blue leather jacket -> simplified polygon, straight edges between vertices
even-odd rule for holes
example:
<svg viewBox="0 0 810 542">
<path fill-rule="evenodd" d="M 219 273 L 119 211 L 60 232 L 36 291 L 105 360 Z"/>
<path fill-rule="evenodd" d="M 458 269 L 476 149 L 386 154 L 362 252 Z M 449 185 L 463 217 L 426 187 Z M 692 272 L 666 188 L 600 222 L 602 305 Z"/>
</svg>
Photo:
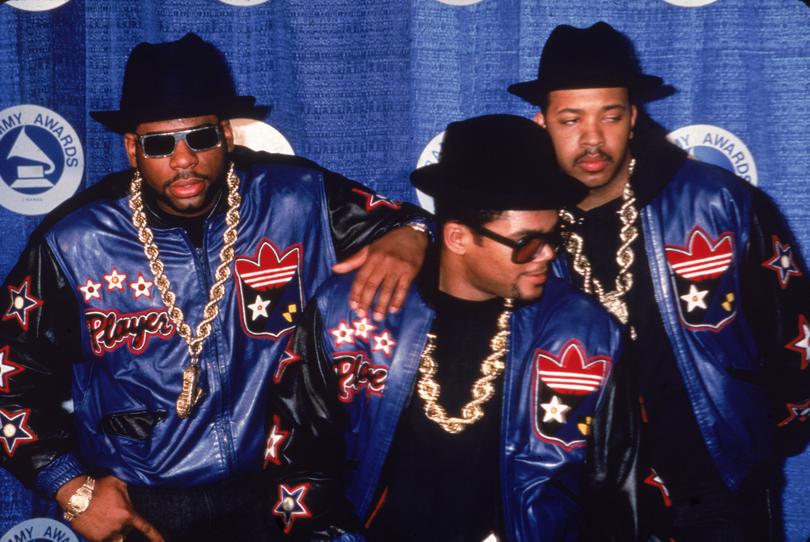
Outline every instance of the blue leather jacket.
<svg viewBox="0 0 810 542">
<path fill-rule="evenodd" d="M 379 197 L 365 188 L 300 159 L 238 151 L 235 156 L 242 200 L 235 255 L 216 318 L 201 354 L 201 385 L 205 394 L 189 419 L 180 419 L 174 409 L 189 356 L 187 346 L 169 318 L 132 223 L 128 202 L 128 171 L 103 180 L 43 223 L 6 282 L 12 298 L 0 327 L 0 347 L 6 363 L 19 369 L 3 376 L 0 409 L 16 425 L 14 434 L 2 436 L 2 464 L 20 479 L 52 494 L 65 482 L 82 473 L 111 473 L 130 484 L 181 487 L 211 483 L 234 475 L 260 471 L 264 442 L 266 385 L 307 300 L 330 274 L 332 265 L 387 230 L 422 214 Z M 226 206 L 223 200 L 204 221 L 202 246 L 195 247 L 183 228 L 167 223 L 147 205 L 147 215 L 178 305 L 193 329 L 201 320 L 222 248 Z M 74 415 L 69 415 L 59 405 L 72 398 Z"/>
<path fill-rule="evenodd" d="M 763 464 L 773 455 L 776 425 L 799 434 L 799 450 L 806 441 L 807 430 L 798 427 L 796 408 L 807 404 L 810 393 L 810 381 L 805 370 L 810 349 L 807 345 L 806 309 L 810 291 L 797 251 L 797 246 L 773 205 L 757 190 L 721 168 L 686 159 L 656 197 L 640 209 L 640 220 L 645 243 L 644 254 L 650 271 L 657 305 L 707 449 L 728 488 L 738 488 L 755 466 Z M 564 257 L 555 262 L 555 273 L 579 284 Z M 654 161 L 654 157 L 642 155 L 640 159 Z"/>
<path fill-rule="evenodd" d="M 274 387 L 267 454 L 269 471 L 278 481 L 276 512 L 285 522 L 288 531 L 316 531 L 318 540 L 356 529 L 371 512 L 379 492 L 380 476 L 403 409 L 414 394 L 417 369 L 435 313 L 414 287 L 399 313 L 371 323 L 346 308 L 351 277 L 337 277 L 324 284 L 302 320 L 287 355 L 292 361 Z M 587 417 L 599 439 L 604 439 L 606 409 L 624 408 L 620 416 L 627 427 L 633 424 L 631 406 L 617 398 L 614 380 L 622 345 L 620 325 L 591 300 L 562 281 L 550 278 L 539 301 L 516 309 L 511 319 L 508 357 L 502 382 L 502 398 L 500 470 L 503 522 L 509 541 L 580 540 L 587 479 L 585 463 L 588 430 L 581 429 Z M 580 392 L 553 390 L 544 375 L 557 369 L 570 377 L 578 375 L 594 382 Z M 541 405 L 557 393 L 564 403 L 577 405 L 563 423 L 545 422 Z M 296 512 L 284 513 L 283 502 L 293 493 Z M 614 451 L 626 457 L 633 454 L 632 447 Z M 620 476 L 629 476 L 628 461 Z M 377 327 L 366 331 L 369 322 Z M 598 465 L 604 458 L 593 459 Z"/>
</svg>

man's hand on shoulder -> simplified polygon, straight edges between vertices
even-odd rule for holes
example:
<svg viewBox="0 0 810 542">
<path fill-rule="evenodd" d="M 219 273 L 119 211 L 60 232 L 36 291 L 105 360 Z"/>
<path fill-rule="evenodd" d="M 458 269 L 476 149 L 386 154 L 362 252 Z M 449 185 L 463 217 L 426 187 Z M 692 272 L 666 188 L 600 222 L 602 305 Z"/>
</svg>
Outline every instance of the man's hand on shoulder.
<svg viewBox="0 0 810 542">
<path fill-rule="evenodd" d="M 89 506 L 71 521 L 71 527 L 91 542 L 109 542 L 133 530 L 138 530 L 152 542 L 163 542 L 163 537 L 154 527 L 136 512 L 132 508 L 125 483 L 116 477 L 108 476 L 96 480 Z M 81 476 L 71 480 L 60 488 L 55 496 L 62 509 L 67 509 L 69 498 L 84 484 L 85 476 Z"/>
<path fill-rule="evenodd" d="M 427 233 L 404 225 L 389 232 L 355 254 L 333 266 L 332 270 L 337 273 L 347 273 L 358 269 L 352 288 L 350 297 L 352 308 L 362 314 L 368 311 L 377 294 L 377 302 L 374 311 L 374 319 L 381 320 L 387 311 L 397 312 L 401 307 L 411 283 L 418 273 L 424 261 L 428 240 Z"/>
</svg>

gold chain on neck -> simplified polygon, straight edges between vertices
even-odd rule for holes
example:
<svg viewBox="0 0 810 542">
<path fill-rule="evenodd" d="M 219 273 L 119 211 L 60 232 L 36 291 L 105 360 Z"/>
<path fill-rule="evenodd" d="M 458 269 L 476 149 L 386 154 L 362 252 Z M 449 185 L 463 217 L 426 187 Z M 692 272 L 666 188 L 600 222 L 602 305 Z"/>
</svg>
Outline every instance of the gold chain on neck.
<svg viewBox="0 0 810 542">
<path fill-rule="evenodd" d="M 426 345 L 421 357 L 419 369 L 420 375 L 417 386 L 418 393 L 424 402 L 424 410 L 427 418 L 441 426 L 446 431 L 453 434 L 458 433 L 482 418 L 484 413 L 481 407 L 494 396 L 495 390 L 493 382 L 504 370 L 506 353 L 508 349 L 509 325 L 513 304 L 511 299 L 507 298 L 504 301 L 504 310 L 498 317 L 496 333 L 490 341 L 490 354 L 482 361 L 480 370 L 482 375 L 472 386 L 472 399 L 461 409 L 461 417 L 448 417 L 444 408 L 438 403 L 441 387 L 435 379 L 438 365 L 432 356 L 435 346 L 436 335 L 428 333 Z"/>
<path fill-rule="evenodd" d="M 616 254 L 616 261 L 619 266 L 619 271 L 616 277 L 614 290 L 606 292 L 599 279 L 593 276 L 591 264 L 584 253 L 584 239 L 578 234 L 565 227 L 575 225 L 575 217 L 569 209 L 561 209 L 559 214 L 564 226 L 562 234 L 566 251 L 572 255 L 572 268 L 583 278 L 583 290 L 590 294 L 595 293 L 600 303 L 626 325 L 629 319 L 629 311 L 624 296 L 633 287 L 633 276 L 630 270 L 635 258 L 631 245 L 638 237 L 638 230 L 636 224 L 638 217 L 638 211 L 635 206 L 635 196 L 630 184 L 630 178 L 634 172 L 636 160 L 632 158 L 628 167 L 628 179 L 623 189 L 622 198 L 623 202 L 618 212 L 622 225 L 619 235 L 621 243 Z M 630 334 L 635 340 L 635 331 L 631 326 Z"/>
<path fill-rule="evenodd" d="M 224 284 L 230 276 L 230 265 L 234 257 L 234 248 L 237 238 L 237 229 L 240 218 L 239 210 L 242 198 L 238 192 L 239 179 L 234 172 L 234 164 L 230 163 L 226 176 L 228 192 L 227 197 L 226 227 L 223 237 L 223 247 L 220 252 L 220 263 L 215 272 L 215 281 L 210 290 L 208 303 L 204 306 L 203 319 L 198 325 L 195 334 L 185 320 L 183 312 L 176 304 L 176 296 L 171 290 L 171 282 L 164 272 L 164 265 L 160 258 L 159 250 L 154 240 L 154 234 L 147 224 L 142 198 L 142 179 L 140 173 L 136 168 L 131 180 L 129 205 L 132 211 L 132 222 L 137 231 L 138 238 L 142 245 L 157 287 L 168 314 L 178 333 L 187 344 L 191 360 L 183 373 L 183 390 L 177 401 L 177 413 L 182 418 L 188 417 L 201 396 L 203 391 L 197 386 L 199 371 L 199 362 L 204 342 L 212 330 L 211 322 L 217 317 L 219 301 L 224 297 Z"/>
</svg>

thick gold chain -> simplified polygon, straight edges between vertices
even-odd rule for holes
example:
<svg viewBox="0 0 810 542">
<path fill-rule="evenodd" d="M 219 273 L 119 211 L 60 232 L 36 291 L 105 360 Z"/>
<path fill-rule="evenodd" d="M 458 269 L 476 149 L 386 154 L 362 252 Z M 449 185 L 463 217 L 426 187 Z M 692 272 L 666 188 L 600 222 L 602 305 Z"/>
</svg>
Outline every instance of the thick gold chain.
<svg viewBox="0 0 810 542">
<path fill-rule="evenodd" d="M 562 234 L 566 251 L 572 255 L 572 268 L 583 278 L 583 290 L 590 294 L 595 293 L 601 304 L 626 325 L 629 319 L 629 311 L 624 296 L 633 287 L 633 276 L 630 270 L 635 258 L 631 245 L 638 237 L 637 221 L 638 211 L 635 206 L 635 196 L 629 182 L 635 167 L 635 159 L 631 159 L 628 169 L 628 179 L 622 194 L 623 204 L 618 212 L 622 225 L 619 235 L 621 243 L 616 255 L 616 261 L 619 266 L 619 271 L 616 277 L 614 290 L 606 292 L 599 279 L 593 276 L 591 264 L 584 253 L 584 238 L 565 227 Z M 561 209 L 559 215 L 564 225 L 575 225 L 575 218 L 569 209 Z M 635 331 L 631 329 L 631 335 L 635 336 Z"/>
<path fill-rule="evenodd" d="M 495 390 L 493 383 L 504 370 L 506 353 L 508 349 L 509 322 L 513 306 L 512 300 L 507 298 L 504 302 L 504 310 L 498 317 L 496 333 L 490 341 L 490 353 L 481 363 L 481 377 L 472 385 L 472 399 L 461 409 L 461 417 L 448 417 L 444 408 L 438 402 L 442 387 L 435 380 L 438 365 L 432 356 L 435 346 L 436 335 L 428 333 L 426 345 L 421 357 L 419 370 L 420 374 L 417 386 L 418 393 L 424 402 L 424 410 L 427 417 L 450 433 L 458 433 L 485 416 L 481 406 L 493 397 Z"/>
<path fill-rule="evenodd" d="M 197 380 L 199 372 L 199 362 L 204 342 L 211 332 L 211 323 L 218 315 L 218 304 L 224 296 L 224 284 L 230 276 L 230 265 L 234 257 L 234 248 L 237 238 L 237 230 L 240 218 L 239 210 L 242 198 L 238 192 L 239 179 L 234 172 L 234 164 L 230 163 L 226 176 L 228 192 L 227 196 L 226 229 L 223 235 L 223 247 L 220 252 L 220 263 L 215 272 L 215 281 L 210 290 L 209 299 L 203 311 L 203 320 L 197 325 L 196 334 L 185 320 L 183 312 L 176 304 L 176 296 L 171 290 L 171 283 L 164 271 L 164 265 L 160 258 L 159 250 L 154 240 L 154 234 L 147 224 L 142 198 L 142 179 L 140 173 L 136 168 L 131 180 L 129 205 L 132 212 L 132 222 L 137 231 L 138 238 L 142 245 L 157 287 L 168 314 L 178 333 L 187 344 L 191 360 L 183 375 L 183 391 L 178 399 L 177 410 L 180 417 L 188 417 L 193 407 L 198 401 L 202 393 L 197 387 Z"/>
</svg>

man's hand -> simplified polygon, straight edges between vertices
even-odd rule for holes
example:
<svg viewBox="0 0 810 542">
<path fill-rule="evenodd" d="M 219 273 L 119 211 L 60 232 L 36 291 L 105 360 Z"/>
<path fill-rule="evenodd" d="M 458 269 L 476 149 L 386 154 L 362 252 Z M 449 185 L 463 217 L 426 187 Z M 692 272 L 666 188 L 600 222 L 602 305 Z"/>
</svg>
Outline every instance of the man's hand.
<svg viewBox="0 0 810 542">
<path fill-rule="evenodd" d="M 332 270 L 337 273 L 347 273 L 359 268 L 351 289 L 350 300 L 352 309 L 363 315 L 369 309 L 376 294 L 378 296 L 373 318 L 382 321 L 386 311 L 396 312 L 400 309 L 411 283 L 418 273 L 423 263 L 428 242 L 427 235 L 412 228 L 405 226 L 391 231 L 343 261 L 333 266 Z"/>
<path fill-rule="evenodd" d="M 71 527 L 91 542 L 108 542 L 133 530 L 138 530 L 152 542 L 163 542 L 163 538 L 153 526 L 133 510 L 128 494 L 126 484 L 118 478 L 111 476 L 107 476 L 96 481 L 94 492 L 88 508 L 72 520 Z M 56 495 L 56 500 L 64 510 L 71 496 L 82 484 L 85 478 L 81 476 L 71 480 L 60 488 Z"/>
</svg>

